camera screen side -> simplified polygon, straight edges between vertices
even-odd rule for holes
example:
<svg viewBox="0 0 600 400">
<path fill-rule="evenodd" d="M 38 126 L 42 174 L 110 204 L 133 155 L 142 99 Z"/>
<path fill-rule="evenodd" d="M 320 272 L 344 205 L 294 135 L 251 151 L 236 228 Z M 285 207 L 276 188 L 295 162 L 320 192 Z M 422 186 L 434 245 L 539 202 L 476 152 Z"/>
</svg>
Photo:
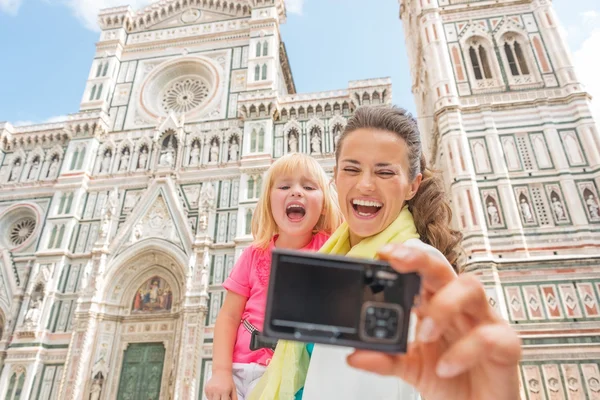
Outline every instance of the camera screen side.
<svg viewBox="0 0 600 400">
<path fill-rule="evenodd" d="M 360 310 L 363 298 L 363 270 L 348 267 L 341 263 L 335 263 L 327 262 L 328 265 L 323 265 L 324 261 L 307 259 L 285 256 L 281 256 L 275 278 L 274 302 L 272 304 L 272 320 L 276 320 L 296 323 L 313 324 L 354 330 L 358 328 L 360 315 Z"/>
</svg>

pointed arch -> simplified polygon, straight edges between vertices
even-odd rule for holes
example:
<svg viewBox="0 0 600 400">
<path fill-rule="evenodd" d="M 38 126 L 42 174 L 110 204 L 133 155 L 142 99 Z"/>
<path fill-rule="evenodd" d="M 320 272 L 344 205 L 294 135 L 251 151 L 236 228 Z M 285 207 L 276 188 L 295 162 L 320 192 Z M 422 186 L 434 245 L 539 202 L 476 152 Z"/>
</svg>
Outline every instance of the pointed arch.
<svg viewBox="0 0 600 400">
<path fill-rule="evenodd" d="M 101 83 L 98 88 L 97 97 L 96 95 L 96 100 L 99 100 L 101 96 L 103 88 L 103 84 Z"/>
<path fill-rule="evenodd" d="M 261 194 L 262 186 L 262 175 L 258 175 L 257 179 L 256 177 L 255 188 L 255 198 L 259 198 Z"/>
<path fill-rule="evenodd" d="M 253 128 L 251 132 L 250 143 L 250 152 L 256 152 L 257 145 L 258 139 L 258 135 L 256 129 L 257 128 Z"/>
<path fill-rule="evenodd" d="M 51 231 L 51 233 L 49 241 L 47 247 L 49 249 L 53 249 L 55 246 L 55 242 L 58 229 L 59 228 L 55 225 L 54 225 Z"/>
<path fill-rule="evenodd" d="M 258 140 L 257 151 L 259 152 L 263 152 L 264 150 L 265 135 L 265 131 L 263 127 L 261 127 L 258 134 Z"/>
<path fill-rule="evenodd" d="M 99 77 L 101 75 L 102 71 L 102 65 L 101 61 L 98 65 L 96 73 L 96 77 Z"/>
<path fill-rule="evenodd" d="M 62 243 L 64 235 L 65 230 L 65 226 L 63 223 L 60 228 L 56 242 L 56 243 L 55 247 L 59 247 L 62 246 Z"/>
<path fill-rule="evenodd" d="M 255 195 L 254 182 L 255 184 L 253 176 L 249 176 L 247 182 L 247 198 L 250 199 L 256 198 Z"/>
<path fill-rule="evenodd" d="M 254 74 L 254 79 L 255 81 L 259 81 L 260 79 L 260 66 L 256 64 Z"/>
<path fill-rule="evenodd" d="M 264 41 L 263 46 L 262 52 L 262 56 L 267 56 L 268 54 L 268 41 Z"/>
<path fill-rule="evenodd" d="M 79 150 L 80 149 L 76 148 L 73 154 L 70 166 L 70 170 L 74 170 L 79 157 Z"/>
<path fill-rule="evenodd" d="M 65 211 L 66 214 L 70 213 L 74 197 L 74 193 L 69 193 L 67 203 Z"/>
<path fill-rule="evenodd" d="M 245 219 L 245 233 L 246 235 L 250 235 L 252 232 L 252 221 L 253 211 L 252 209 L 248 209 L 246 212 Z"/>
<path fill-rule="evenodd" d="M 78 170 L 82 168 L 86 153 L 86 145 L 82 145 L 80 154 L 79 155 L 79 159 L 77 164 L 77 168 Z"/>
<path fill-rule="evenodd" d="M 268 65 L 264 64 L 262 66 L 262 80 L 266 80 L 267 78 L 267 66 Z"/>
<path fill-rule="evenodd" d="M 261 47 L 262 45 L 260 41 L 256 43 L 256 48 L 255 57 L 260 57 L 261 55 Z"/>
<path fill-rule="evenodd" d="M 91 93 L 89 99 L 89 101 L 93 101 L 95 97 L 95 95 L 97 88 L 95 84 L 92 88 Z"/>
<path fill-rule="evenodd" d="M 109 62 L 106 62 L 103 71 L 102 76 L 106 76 L 108 71 L 109 66 Z"/>
</svg>

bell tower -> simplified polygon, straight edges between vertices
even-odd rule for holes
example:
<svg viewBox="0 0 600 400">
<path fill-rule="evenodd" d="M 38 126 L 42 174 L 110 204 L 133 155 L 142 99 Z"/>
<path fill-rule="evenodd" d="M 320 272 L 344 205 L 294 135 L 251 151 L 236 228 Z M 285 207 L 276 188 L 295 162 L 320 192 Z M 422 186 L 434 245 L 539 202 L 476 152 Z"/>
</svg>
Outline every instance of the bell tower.
<svg viewBox="0 0 600 400">
<path fill-rule="evenodd" d="M 466 270 L 479 275 L 486 286 L 490 303 L 521 332 L 526 350 L 521 370 L 524 398 L 573 398 L 598 396 L 600 346 L 590 341 L 591 331 L 600 329 L 600 281 L 590 278 L 600 273 L 600 205 L 598 189 L 600 185 L 600 137 L 590 109 L 590 97 L 576 75 L 569 50 L 559 33 L 560 23 L 549 0 L 400 0 L 400 15 L 404 28 L 419 124 L 430 164 L 443 172 L 454 215 L 453 225 L 464 233 L 463 244 Z"/>
</svg>

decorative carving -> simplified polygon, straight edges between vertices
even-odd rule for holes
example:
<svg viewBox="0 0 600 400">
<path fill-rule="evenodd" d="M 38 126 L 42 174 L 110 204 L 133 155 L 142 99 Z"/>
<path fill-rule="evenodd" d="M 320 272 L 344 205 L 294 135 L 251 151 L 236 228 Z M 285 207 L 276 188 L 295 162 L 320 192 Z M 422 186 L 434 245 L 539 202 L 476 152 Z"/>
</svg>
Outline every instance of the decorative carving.
<svg viewBox="0 0 600 400">
<path fill-rule="evenodd" d="M 25 242 L 32 234 L 35 230 L 36 226 L 36 219 L 29 217 L 25 217 L 16 221 L 11 227 L 9 231 L 9 235 L 11 242 L 13 246 L 18 246 Z"/>
<path fill-rule="evenodd" d="M 209 92 L 209 87 L 204 81 L 197 77 L 193 78 L 185 78 L 172 84 L 163 94 L 162 103 L 163 110 L 167 113 L 172 110 L 179 113 L 185 113 L 196 108 L 204 102 L 208 96 Z"/>
<path fill-rule="evenodd" d="M 206 181 L 202 184 L 202 188 L 200 194 L 200 203 L 199 205 L 201 209 L 206 210 L 214 209 L 216 197 L 216 192 L 212 182 Z"/>
</svg>

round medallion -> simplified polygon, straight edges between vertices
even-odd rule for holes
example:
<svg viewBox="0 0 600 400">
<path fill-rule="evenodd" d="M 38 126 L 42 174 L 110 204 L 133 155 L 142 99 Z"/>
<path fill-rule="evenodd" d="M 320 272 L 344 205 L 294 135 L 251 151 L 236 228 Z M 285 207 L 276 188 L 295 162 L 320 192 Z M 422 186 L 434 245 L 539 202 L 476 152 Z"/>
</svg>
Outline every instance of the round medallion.
<svg viewBox="0 0 600 400">
<path fill-rule="evenodd" d="M 182 22 L 187 23 L 191 23 L 196 21 L 200 18 L 201 14 L 200 10 L 196 9 L 189 9 L 182 14 L 181 18 Z"/>
<path fill-rule="evenodd" d="M 18 220 L 11 226 L 9 235 L 11 243 L 15 246 L 18 246 L 26 241 L 33 233 L 35 231 L 36 223 L 35 219 L 29 217 L 25 217 Z"/>
<path fill-rule="evenodd" d="M 148 118 L 155 118 L 168 115 L 172 112 L 192 118 L 202 115 L 208 115 L 211 110 L 217 106 L 218 94 L 220 82 L 218 70 L 218 65 L 209 59 L 193 56 L 189 56 L 163 64 L 154 69 L 146 78 L 141 90 L 141 110 Z"/>
<path fill-rule="evenodd" d="M 195 77 L 193 78 L 184 78 L 173 83 L 164 91 L 161 104 L 163 111 L 168 112 L 172 110 L 176 112 L 183 113 L 189 112 L 203 103 L 209 95 L 209 89 L 207 84 L 199 78 Z"/>
</svg>

